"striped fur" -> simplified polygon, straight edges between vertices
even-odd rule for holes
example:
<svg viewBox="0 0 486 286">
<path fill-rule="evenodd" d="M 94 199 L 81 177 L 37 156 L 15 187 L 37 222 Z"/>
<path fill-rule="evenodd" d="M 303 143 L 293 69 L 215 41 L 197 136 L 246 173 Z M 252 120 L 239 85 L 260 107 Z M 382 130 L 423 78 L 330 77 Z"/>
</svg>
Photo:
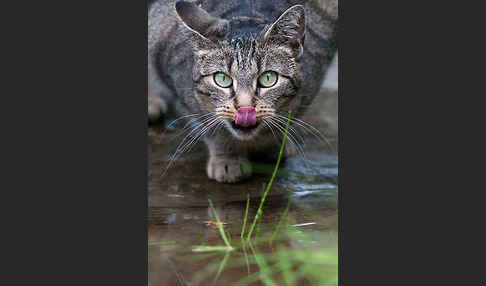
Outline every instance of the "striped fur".
<svg viewBox="0 0 486 286">
<path fill-rule="evenodd" d="M 196 134 L 195 142 L 203 138 L 209 150 L 208 176 L 222 182 L 234 182 L 251 175 L 247 161 L 250 153 L 278 146 L 272 138 L 281 134 L 266 124 L 265 118 L 270 119 L 274 114 L 286 115 L 289 110 L 297 117 L 311 104 L 321 85 L 325 74 L 337 49 L 337 0 L 250 0 L 240 1 L 232 0 L 218 1 L 214 0 L 182 1 L 167 0 L 154 2 L 149 8 L 148 37 L 149 102 L 160 102 L 149 98 L 160 97 L 180 115 L 216 113 L 215 121 L 196 120 L 190 123 L 195 128 L 211 132 Z M 251 106 L 256 107 L 258 124 L 256 128 L 240 130 L 232 124 L 238 107 Z M 278 82 L 271 89 L 258 86 L 258 75 L 270 70 L 278 73 Z M 213 77 L 216 72 L 224 72 L 234 80 L 231 88 L 222 88 L 215 84 Z M 148 106 L 154 110 L 158 107 Z"/>
</svg>

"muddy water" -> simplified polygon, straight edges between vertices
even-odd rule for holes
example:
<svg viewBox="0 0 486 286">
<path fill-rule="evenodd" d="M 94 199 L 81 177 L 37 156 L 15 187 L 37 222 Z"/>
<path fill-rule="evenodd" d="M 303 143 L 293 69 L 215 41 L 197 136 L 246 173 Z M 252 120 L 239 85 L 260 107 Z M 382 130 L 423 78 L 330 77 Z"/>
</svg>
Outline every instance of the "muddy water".
<svg viewBox="0 0 486 286">
<path fill-rule="evenodd" d="M 236 184 L 221 184 L 208 179 L 205 172 L 205 166 L 207 158 L 205 147 L 202 143 L 182 157 L 161 176 L 168 162 L 168 156 L 174 149 L 182 138 L 177 136 L 179 130 L 167 129 L 163 124 L 149 129 L 149 166 L 148 193 L 149 285 L 231 285 L 260 270 L 254 260 L 248 266 L 240 264 L 245 254 L 239 249 L 229 252 L 194 252 L 194 246 L 224 246 L 219 230 L 206 222 L 215 220 L 212 212 L 208 205 L 208 199 L 211 199 L 220 218 L 225 223 L 224 229 L 231 238 L 231 245 L 241 245 L 240 238 L 248 195 L 250 196 L 250 205 L 248 217 L 250 221 L 255 217 L 262 193 L 262 185 L 269 181 L 274 166 L 257 163 L 254 166 L 255 173 L 250 180 Z M 336 247 L 338 223 L 337 207 L 338 191 L 338 161 L 335 130 L 337 130 L 335 103 L 337 95 L 324 92 L 304 119 L 326 133 L 332 147 L 311 137 L 306 137 L 305 158 L 301 156 L 290 157 L 282 164 L 276 180 L 264 204 L 262 218 L 256 238 L 263 241 L 272 235 L 290 199 L 289 212 L 282 225 L 282 232 L 289 228 L 295 231 L 311 235 L 314 247 Z M 266 242 L 258 246 L 258 250 L 270 256 L 280 244 L 299 250 L 299 240 L 290 238 L 277 242 L 270 247 Z M 310 281 L 298 278 L 296 284 L 311 285 Z M 263 285 L 261 281 L 250 285 Z M 220 275 L 216 274 L 221 266 Z"/>
</svg>

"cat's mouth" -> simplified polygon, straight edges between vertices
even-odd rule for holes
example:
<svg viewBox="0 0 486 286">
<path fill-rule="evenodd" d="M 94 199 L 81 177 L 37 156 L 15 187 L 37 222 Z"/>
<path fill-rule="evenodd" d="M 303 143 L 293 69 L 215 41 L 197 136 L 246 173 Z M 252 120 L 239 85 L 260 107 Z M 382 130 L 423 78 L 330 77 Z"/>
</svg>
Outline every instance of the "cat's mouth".
<svg viewBox="0 0 486 286">
<path fill-rule="evenodd" d="M 227 126 L 230 131 L 237 139 L 245 141 L 252 140 L 256 135 L 259 132 L 260 126 L 259 122 L 256 122 L 256 124 L 248 126 L 244 126 L 236 124 L 237 123 L 233 120 L 228 120 L 227 122 Z"/>
<path fill-rule="evenodd" d="M 232 128 L 238 131 L 248 133 L 255 129 L 259 126 L 259 122 L 255 122 L 257 123 L 255 125 L 247 126 L 237 125 L 235 121 L 231 121 L 231 124 Z"/>
</svg>

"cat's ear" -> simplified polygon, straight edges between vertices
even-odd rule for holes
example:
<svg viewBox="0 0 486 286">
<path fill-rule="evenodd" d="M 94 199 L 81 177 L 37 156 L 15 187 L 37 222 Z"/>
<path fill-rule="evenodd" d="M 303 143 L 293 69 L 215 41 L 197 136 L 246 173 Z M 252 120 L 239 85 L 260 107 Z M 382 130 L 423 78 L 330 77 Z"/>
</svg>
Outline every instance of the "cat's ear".
<svg viewBox="0 0 486 286">
<path fill-rule="evenodd" d="M 186 27 L 193 33 L 193 44 L 199 49 L 214 47 L 216 41 L 224 39 L 229 31 L 229 24 L 227 20 L 215 17 L 212 16 L 203 9 L 199 7 L 194 3 L 185 1 L 180 1 L 175 4 L 177 14 Z"/>
<path fill-rule="evenodd" d="M 298 58 L 302 55 L 305 36 L 305 11 L 303 5 L 294 5 L 285 11 L 273 24 L 263 31 L 260 37 L 262 41 L 269 43 L 281 44 L 286 45 L 291 48 L 296 58 Z"/>
</svg>

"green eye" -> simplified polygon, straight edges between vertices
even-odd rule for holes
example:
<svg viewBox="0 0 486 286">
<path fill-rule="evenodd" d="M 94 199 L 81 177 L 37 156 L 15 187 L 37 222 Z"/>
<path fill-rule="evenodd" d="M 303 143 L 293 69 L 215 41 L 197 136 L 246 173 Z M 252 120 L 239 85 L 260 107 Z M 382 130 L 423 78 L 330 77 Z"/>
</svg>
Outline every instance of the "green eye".
<svg viewBox="0 0 486 286">
<path fill-rule="evenodd" d="M 218 72 L 214 74 L 214 80 L 217 85 L 223 88 L 227 88 L 231 86 L 232 84 L 232 78 L 225 74 L 221 72 Z"/>
<path fill-rule="evenodd" d="M 276 84 L 278 77 L 277 73 L 272 71 L 268 71 L 261 74 L 258 79 L 258 83 L 259 83 L 261 87 L 268 88 L 273 86 Z"/>
</svg>

